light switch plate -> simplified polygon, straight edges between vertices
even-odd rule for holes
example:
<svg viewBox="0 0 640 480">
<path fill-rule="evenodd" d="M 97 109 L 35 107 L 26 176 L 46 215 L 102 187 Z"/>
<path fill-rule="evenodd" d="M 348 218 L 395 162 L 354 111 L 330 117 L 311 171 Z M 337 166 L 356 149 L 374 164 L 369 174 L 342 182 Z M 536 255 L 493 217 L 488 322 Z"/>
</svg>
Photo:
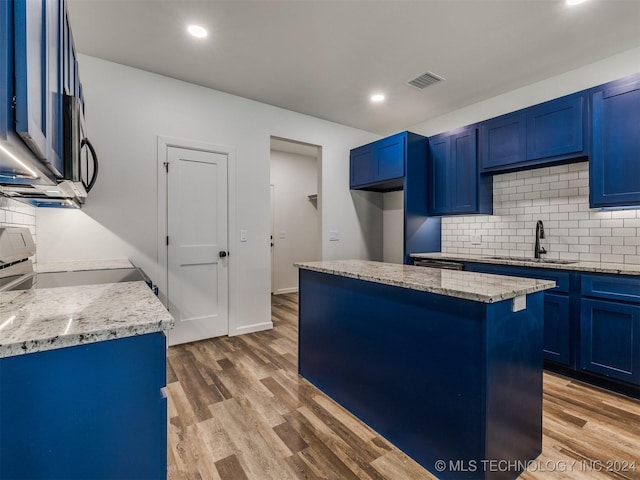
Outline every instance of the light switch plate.
<svg viewBox="0 0 640 480">
<path fill-rule="evenodd" d="M 481 235 L 473 235 L 471 239 L 471 244 L 474 245 L 481 245 L 482 241 L 482 239 Z"/>
<path fill-rule="evenodd" d="M 339 241 L 339 232 L 336 230 L 330 230 L 329 233 L 329 241 Z"/>
<path fill-rule="evenodd" d="M 247 240 L 247 230 L 243 230 L 245 229 L 241 230 L 240 231 L 240 241 L 242 242 L 246 242 Z"/>
<path fill-rule="evenodd" d="M 521 295 L 514 298 L 513 297 L 512 304 L 512 312 L 516 312 L 521 311 L 526 309 L 526 295 Z"/>
<path fill-rule="evenodd" d="M 286 239 L 286 231 L 280 231 L 279 234 L 279 239 Z"/>
</svg>

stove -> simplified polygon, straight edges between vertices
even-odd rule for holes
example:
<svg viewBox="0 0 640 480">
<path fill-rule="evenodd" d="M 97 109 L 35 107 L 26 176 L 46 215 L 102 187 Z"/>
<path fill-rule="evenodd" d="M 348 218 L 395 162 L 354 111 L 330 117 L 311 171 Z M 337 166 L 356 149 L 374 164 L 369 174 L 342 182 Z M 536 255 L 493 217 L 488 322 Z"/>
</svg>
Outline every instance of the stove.
<svg viewBox="0 0 640 480">
<path fill-rule="evenodd" d="M 31 258 L 35 253 L 35 244 L 28 228 L 5 227 L 0 229 L 0 292 L 46 288 L 50 288 L 111 283 L 144 281 L 152 288 L 152 283 L 142 270 L 136 267 L 127 268 L 36 273 Z"/>
</svg>

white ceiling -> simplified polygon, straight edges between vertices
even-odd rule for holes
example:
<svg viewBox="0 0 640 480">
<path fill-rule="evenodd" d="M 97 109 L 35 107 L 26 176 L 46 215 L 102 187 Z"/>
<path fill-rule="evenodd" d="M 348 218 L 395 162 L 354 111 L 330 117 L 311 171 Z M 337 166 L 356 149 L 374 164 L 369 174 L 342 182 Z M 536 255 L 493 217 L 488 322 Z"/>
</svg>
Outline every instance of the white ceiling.
<svg viewBox="0 0 640 480">
<path fill-rule="evenodd" d="M 69 0 L 69 11 L 78 52 L 146 70 L 383 135 L 403 129 L 442 114 L 639 46 L 640 42 L 640 0 L 590 0 L 579 6 L 567 7 L 562 0 L 355 0 L 224 1 L 162 0 Z M 428 71 L 434 72 L 447 80 L 420 91 L 405 83 Z M 211 33 L 206 40 L 196 40 L 185 33 L 187 23 L 203 24 Z M 368 97 L 377 90 L 387 94 L 384 104 L 370 104 Z"/>
</svg>

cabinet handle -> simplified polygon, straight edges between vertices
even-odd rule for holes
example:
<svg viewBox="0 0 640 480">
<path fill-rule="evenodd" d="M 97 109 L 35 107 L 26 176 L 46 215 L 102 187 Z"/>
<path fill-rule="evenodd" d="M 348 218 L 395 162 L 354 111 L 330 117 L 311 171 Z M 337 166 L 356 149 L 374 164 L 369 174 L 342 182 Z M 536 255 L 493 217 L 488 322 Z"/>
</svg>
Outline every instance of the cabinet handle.
<svg viewBox="0 0 640 480">
<path fill-rule="evenodd" d="M 85 137 L 81 142 L 81 149 L 86 145 L 89 149 L 92 157 L 94 166 L 93 173 L 91 180 L 86 184 L 85 184 L 83 179 L 82 182 L 87 192 L 88 193 L 93 187 L 97 179 L 98 173 L 98 168 L 99 168 L 97 155 L 94 148 L 89 140 Z"/>
</svg>

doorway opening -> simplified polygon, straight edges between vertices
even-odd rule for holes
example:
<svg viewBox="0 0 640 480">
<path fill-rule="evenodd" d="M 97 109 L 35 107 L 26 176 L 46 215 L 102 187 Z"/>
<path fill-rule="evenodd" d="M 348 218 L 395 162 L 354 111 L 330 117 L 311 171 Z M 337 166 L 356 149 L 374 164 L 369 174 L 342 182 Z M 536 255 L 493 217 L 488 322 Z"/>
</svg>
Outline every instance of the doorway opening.
<svg viewBox="0 0 640 480">
<path fill-rule="evenodd" d="M 279 294 L 294 293 L 298 291 L 298 270 L 292 265 L 296 262 L 316 261 L 322 259 L 321 228 L 321 146 L 314 145 L 276 137 L 272 137 L 270 154 L 271 228 L 271 294 Z"/>
</svg>

